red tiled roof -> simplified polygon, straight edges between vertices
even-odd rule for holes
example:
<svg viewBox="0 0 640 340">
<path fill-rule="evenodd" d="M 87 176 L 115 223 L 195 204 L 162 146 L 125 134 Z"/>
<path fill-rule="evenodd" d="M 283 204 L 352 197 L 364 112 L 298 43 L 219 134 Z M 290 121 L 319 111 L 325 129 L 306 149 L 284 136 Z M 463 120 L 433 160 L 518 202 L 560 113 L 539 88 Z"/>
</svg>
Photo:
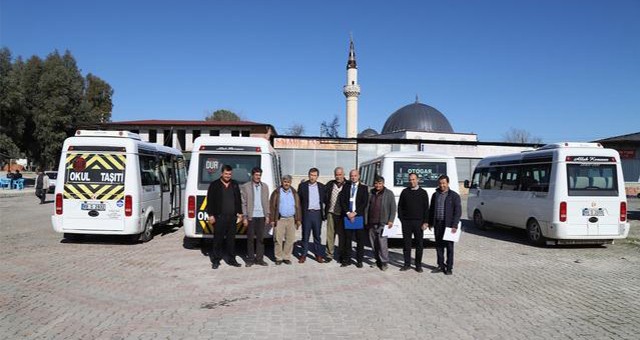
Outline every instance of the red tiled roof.
<svg viewBox="0 0 640 340">
<path fill-rule="evenodd" d="M 155 125 L 170 126 L 271 126 L 273 130 L 273 128 L 270 124 L 258 123 L 250 121 L 216 121 L 194 120 L 135 120 L 131 121 L 120 121 L 105 123 L 105 125 L 134 125 L 151 126 Z"/>
</svg>

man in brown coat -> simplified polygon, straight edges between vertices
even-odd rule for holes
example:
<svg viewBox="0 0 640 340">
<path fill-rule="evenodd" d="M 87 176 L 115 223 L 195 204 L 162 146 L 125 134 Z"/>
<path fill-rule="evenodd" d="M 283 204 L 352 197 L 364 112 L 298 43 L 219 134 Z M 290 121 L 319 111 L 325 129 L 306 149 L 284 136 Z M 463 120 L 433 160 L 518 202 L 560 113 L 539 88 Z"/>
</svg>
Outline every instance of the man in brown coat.
<svg viewBox="0 0 640 340">
<path fill-rule="evenodd" d="M 270 226 L 269 213 L 269 189 L 267 184 L 261 181 L 262 169 L 258 167 L 252 168 L 252 179 L 246 183 L 242 184 L 240 188 L 242 198 L 243 224 L 247 229 L 247 257 L 246 266 L 250 267 L 254 264 L 267 267 L 267 263 L 263 260 L 264 250 L 264 246 L 265 224 Z"/>
<path fill-rule="evenodd" d="M 270 208 L 271 224 L 274 229 L 274 249 L 276 260 L 276 265 L 284 264 L 291 264 L 291 259 L 295 237 L 295 233 L 301 224 L 301 215 L 300 200 L 297 191 L 291 187 L 292 178 L 289 174 L 282 177 L 282 183 L 280 188 L 276 188 L 272 193 L 270 199 Z"/>
</svg>

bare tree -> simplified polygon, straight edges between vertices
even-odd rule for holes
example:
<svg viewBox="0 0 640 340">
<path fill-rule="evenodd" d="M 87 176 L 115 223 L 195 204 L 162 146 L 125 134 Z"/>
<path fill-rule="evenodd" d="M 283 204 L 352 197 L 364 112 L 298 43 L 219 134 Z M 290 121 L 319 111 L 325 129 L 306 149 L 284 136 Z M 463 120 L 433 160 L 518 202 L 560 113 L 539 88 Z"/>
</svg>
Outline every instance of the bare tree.
<svg viewBox="0 0 640 340">
<path fill-rule="evenodd" d="M 504 142 L 521 143 L 542 144 L 542 138 L 533 135 L 528 131 L 523 129 L 511 128 L 503 135 Z"/>
<path fill-rule="evenodd" d="M 300 136 L 304 135 L 305 131 L 305 127 L 301 124 L 297 123 L 293 123 L 288 129 L 291 136 Z"/>
<path fill-rule="evenodd" d="M 338 130 L 339 126 L 340 126 L 338 117 L 336 114 L 331 122 L 324 121 L 321 123 L 320 130 L 320 136 L 323 136 L 335 138 L 339 137 Z"/>
</svg>

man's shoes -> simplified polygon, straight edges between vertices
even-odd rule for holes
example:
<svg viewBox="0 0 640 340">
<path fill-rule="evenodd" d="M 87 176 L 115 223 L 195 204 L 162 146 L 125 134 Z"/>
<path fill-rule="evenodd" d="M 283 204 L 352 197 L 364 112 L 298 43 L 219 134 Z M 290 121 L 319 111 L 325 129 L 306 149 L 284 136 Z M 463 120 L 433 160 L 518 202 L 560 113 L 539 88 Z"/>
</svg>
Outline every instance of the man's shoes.
<svg viewBox="0 0 640 340">
<path fill-rule="evenodd" d="M 281 265 L 283 261 L 279 260 L 276 260 L 275 263 L 277 265 Z"/>
<path fill-rule="evenodd" d="M 441 266 L 439 266 L 433 270 L 432 269 L 432 273 L 446 272 L 445 268 Z"/>
<path fill-rule="evenodd" d="M 316 256 L 317 262 L 319 263 L 323 263 L 325 262 L 322 256 Z"/>
<path fill-rule="evenodd" d="M 254 262 L 252 261 L 247 261 L 245 264 L 246 267 L 250 267 L 253 266 Z"/>
<path fill-rule="evenodd" d="M 212 269 L 214 269 L 214 270 L 219 268 L 220 263 L 218 262 L 213 262 L 212 265 Z"/>
<path fill-rule="evenodd" d="M 423 271 L 422 267 L 417 267 L 415 268 L 416 272 L 420 273 L 424 272 Z"/>
<path fill-rule="evenodd" d="M 257 261 L 256 264 L 262 266 L 268 266 L 268 264 L 263 260 L 259 260 L 261 261 Z"/>
<path fill-rule="evenodd" d="M 400 271 L 406 271 L 410 269 L 410 266 L 406 266 L 406 265 L 402 267 L 401 266 Z"/>
<path fill-rule="evenodd" d="M 358 268 L 362 268 L 363 267 L 363 263 L 360 261 L 359 260 L 356 264 L 357 269 Z"/>
<path fill-rule="evenodd" d="M 447 275 L 452 275 L 452 271 L 453 270 L 449 269 L 445 271 L 444 274 Z"/>
<path fill-rule="evenodd" d="M 284 263 L 288 265 L 291 265 L 293 263 L 289 260 L 283 260 Z"/>
<path fill-rule="evenodd" d="M 382 271 L 386 271 L 388 269 L 388 265 L 385 263 L 383 263 L 380 268 Z"/>
<path fill-rule="evenodd" d="M 232 262 L 231 260 L 228 264 L 231 266 L 236 267 L 241 267 L 241 264 L 234 260 Z"/>
<path fill-rule="evenodd" d="M 351 265 L 351 263 L 346 262 L 342 262 L 340 267 L 346 267 Z"/>
<path fill-rule="evenodd" d="M 333 259 L 329 257 L 327 257 L 324 261 L 325 263 L 329 263 L 333 261 Z"/>
<path fill-rule="evenodd" d="M 302 264 L 305 263 L 306 259 L 306 256 L 302 256 L 298 259 L 298 263 Z"/>
</svg>

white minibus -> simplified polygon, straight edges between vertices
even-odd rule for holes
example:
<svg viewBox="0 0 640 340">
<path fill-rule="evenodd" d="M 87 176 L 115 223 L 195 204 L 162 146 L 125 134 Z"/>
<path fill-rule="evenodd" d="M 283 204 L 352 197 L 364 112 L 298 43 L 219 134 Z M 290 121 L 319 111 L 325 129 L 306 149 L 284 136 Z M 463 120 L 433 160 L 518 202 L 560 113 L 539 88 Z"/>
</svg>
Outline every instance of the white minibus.
<svg viewBox="0 0 640 340">
<path fill-rule="evenodd" d="M 78 130 L 74 137 L 67 138 L 64 142 L 59 165 L 57 182 L 55 188 L 55 211 L 52 217 L 53 229 L 68 239 L 77 239 L 83 234 L 132 235 L 132 240 L 149 241 L 153 236 L 153 230 L 155 226 L 180 223 L 185 199 L 186 169 L 183 156 L 179 150 L 141 141 L 139 135 L 125 131 L 98 131 Z"/>
<path fill-rule="evenodd" d="M 220 177 L 222 165 L 228 165 L 233 168 L 232 179 L 237 181 L 241 185 L 251 180 L 251 170 L 255 167 L 260 167 L 263 171 L 261 180 L 268 185 L 270 193 L 280 185 L 280 164 L 278 155 L 267 139 L 254 137 L 218 137 L 200 136 L 194 142 L 189 168 L 189 175 L 187 181 L 187 204 L 185 208 L 184 230 L 186 238 L 207 238 L 212 237 L 212 231 L 207 221 L 208 217 L 206 210 L 207 201 L 206 197 L 209 184 Z M 238 223 L 236 236 L 246 237 L 246 228 Z"/>
<path fill-rule="evenodd" d="M 604 244 L 627 237 L 629 230 L 627 218 L 627 206 L 622 169 L 618 152 L 612 149 L 606 149 L 597 143 L 559 143 L 547 145 L 533 151 L 525 151 L 521 153 L 485 158 L 477 165 L 470 183 L 464 182 L 470 188 L 467 205 L 468 216 L 473 218 L 474 224 L 480 228 L 492 223 L 526 229 L 527 239 L 535 245 L 552 244 L 583 243 Z"/>
<path fill-rule="evenodd" d="M 457 190 L 458 183 L 457 168 L 455 158 L 447 155 L 440 155 L 427 152 L 413 151 L 414 152 L 402 151 L 387 153 L 377 158 L 362 163 L 359 168 L 362 182 L 371 188 L 373 187 L 375 177 L 379 175 L 385 178 L 385 187 L 389 188 L 394 194 L 397 204 L 401 193 L 404 188 L 408 187 L 408 183 L 409 174 L 416 173 L 419 179 L 419 186 L 427 191 L 430 200 L 438 185 L 437 180 L 441 175 L 446 175 L 449 177 L 451 186 L 453 190 Z M 424 233 L 424 238 L 435 239 L 433 231 L 427 229 Z M 402 226 L 397 216 L 394 222 L 394 226 Z M 389 237 L 394 238 L 402 238 L 401 230 L 398 234 Z"/>
</svg>

